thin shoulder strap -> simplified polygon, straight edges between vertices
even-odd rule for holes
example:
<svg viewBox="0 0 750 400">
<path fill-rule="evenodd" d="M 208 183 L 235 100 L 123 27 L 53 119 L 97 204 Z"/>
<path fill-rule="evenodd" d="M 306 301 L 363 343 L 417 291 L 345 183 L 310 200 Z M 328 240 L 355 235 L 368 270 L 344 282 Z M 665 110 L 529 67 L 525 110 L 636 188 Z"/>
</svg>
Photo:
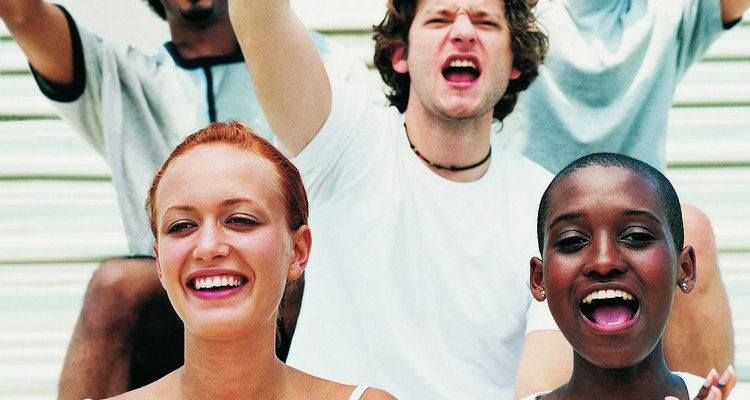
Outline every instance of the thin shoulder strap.
<svg viewBox="0 0 750 400">
<path fill-rule="evenodd" d="M 360 400 L 363 394 L 369 387 L 370 386 L 362 385 L 358 385 L 354 390 L 351 395 L 350 394 L 349 400 Z"/>
</svg>

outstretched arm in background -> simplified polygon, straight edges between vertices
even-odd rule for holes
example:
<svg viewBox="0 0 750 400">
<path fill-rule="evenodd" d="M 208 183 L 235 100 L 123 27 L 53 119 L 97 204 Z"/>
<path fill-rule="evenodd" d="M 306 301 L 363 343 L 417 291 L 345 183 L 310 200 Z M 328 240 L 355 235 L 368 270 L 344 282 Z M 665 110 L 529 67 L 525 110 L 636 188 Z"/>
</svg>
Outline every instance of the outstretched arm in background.
<svg viewBox="0 0 750 400">
<path fill-rule="evenodd" d="M 327 119 L 331 106 L 331 90 L 326 71 L 313 43 L 308 30 L 295 14 L 287 0 L 229 0 L 230 17 L 253 81 L 258 99 L 271 128 L 291 155 L 296 155 L 312 140 Z"/>
<path fill-rule="evenodd" d="M 0 5 L 0 17 L 7 27 L 9 31 L 25 54 L 33 68 L 43 77 L 49 81 L 60 84 L 70 84 L 73 80 L 73 65 L 72 44 L 67 21 L 62 11 L 54 5 L 38 0 L 1 0 Z"/>
</svg>

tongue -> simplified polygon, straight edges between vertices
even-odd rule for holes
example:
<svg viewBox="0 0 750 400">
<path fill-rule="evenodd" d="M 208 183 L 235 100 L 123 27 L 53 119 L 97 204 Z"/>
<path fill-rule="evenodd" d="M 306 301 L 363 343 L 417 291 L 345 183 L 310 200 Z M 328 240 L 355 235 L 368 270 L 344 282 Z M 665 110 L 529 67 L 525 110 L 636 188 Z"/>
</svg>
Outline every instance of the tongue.
<svg viewBox="0 0 750 400">
<path fill-rule="evenodd" d="M 445 76 L 448 81 L 455 82 L 470 82 L 476 78 L 476 74 L 466 71 L 451 71 L 447 73 L 446 72 Z"/>
<path fill-rule="evenodd" d="M 624 305 L 603 305 L 598 307 L 591 313 L 595 323 L 609 325 L 621 324 L 631 319 L 632 317 L 632 313 L 631 309 Z"/>
</svg>

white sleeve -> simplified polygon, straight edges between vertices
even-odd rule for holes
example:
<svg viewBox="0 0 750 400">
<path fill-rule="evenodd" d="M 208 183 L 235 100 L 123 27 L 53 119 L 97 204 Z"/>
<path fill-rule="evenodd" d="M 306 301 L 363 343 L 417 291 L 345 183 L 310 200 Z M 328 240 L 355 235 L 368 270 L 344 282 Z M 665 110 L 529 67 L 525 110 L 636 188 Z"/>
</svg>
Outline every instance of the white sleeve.
<svg viewBox="0 0 750 400">
<path fill-rule="evenodd" d="M 559 328 L 554 320 L 546 302 L 540 302 L 533 300 L 528 309 L 526 315 L 527 321 L 525 334 L 529 334 L 530 332 L 544 330 L 559 330 Z"/>
<path fill-rule="evenodd" d="M 713 43 L 724 31 L 721 15 L 721 0 L 682 0 L 682 19 L 676 35 L 677 44 L 679 49 L 677 63 L 680 76 L 693 64 L 699 60 Z"/>
<path fill-rule="evenodd" d="M 395 112 L 395 108 L 387 108 L 373 104 L 371 99 L 368 95 L 349 83 L 336 79 L 331 79 L 332 99 L 331 111 L 324 125 L 310 143 L 292 160 L 299 170 L 311 201 L 323 201 L 341 190 L 345 187 L 365 178 L 363 171 L 372 170 L 374 164 L 381 162 L 382 153 L 392 148 L 391 135 L 395 118 L 387 114 Z"/>
</svg>

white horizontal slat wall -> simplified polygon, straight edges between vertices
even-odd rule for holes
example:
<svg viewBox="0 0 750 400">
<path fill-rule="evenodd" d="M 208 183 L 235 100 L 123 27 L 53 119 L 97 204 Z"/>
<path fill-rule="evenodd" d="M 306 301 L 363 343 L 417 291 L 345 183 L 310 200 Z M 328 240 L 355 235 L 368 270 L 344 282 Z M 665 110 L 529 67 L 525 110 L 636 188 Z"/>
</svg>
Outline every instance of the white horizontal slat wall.
<svg viewBox="0 0 750 400">
<path fill-rule="evenodd" d="M 38 92 L 29 74 L 27 62 L 0 22 L 0 273 L 4 278 L 6 290 L 0 292 L 0 399 L 54 399 L 61 363 L 80 307 L 87 282 L 100 260 L 126 252 L 125 239 L 107 164 L 63 122 L 56 117 L 52 108 Z M 720 263 L 733 310 L 737 347 L 736 362 L 742 382 L 732 397 L 736 399 L 750 398 L 750 293 L 747 289 L 750 282 L 750 17 L 748 13 L 744 23 L 723 36 L 712 48 L 705 60 L 690 70 L 677 91 L 670 121 L 667 154 L 669 165 L 668 175 L 677 188 L 683 201 L 697 205 L 708 213 L 714 226 L 720 251 Z M 348 48 L 371 67 L 372 49 L 369 27 L 378 22 L 383 12 L 383 1 L 291 0 L 305 22 Z M 77 16 L 85 6 L 102 7 L 92 0 L 64 1 Z M 377 71 L 372 70 L 371 78 L 376 88 L 382 85 Z"/>
<path fill-rule="evenodd" d="M 127 246 L 108 167 L 101 157 L 66 124 L 58 118 L 50 104 L 39 93 L 29 71 L 26 59 L 0 23 L 0 273 L 3 277 L 4 289 L 0 295 L 0 398 L 10 400 L 49 400 L 57 398 L 57 387 L 62 363 L 81 305 L 87 282 L 100 261 L 110 256 L 126 254 Z"/>
</svg>

